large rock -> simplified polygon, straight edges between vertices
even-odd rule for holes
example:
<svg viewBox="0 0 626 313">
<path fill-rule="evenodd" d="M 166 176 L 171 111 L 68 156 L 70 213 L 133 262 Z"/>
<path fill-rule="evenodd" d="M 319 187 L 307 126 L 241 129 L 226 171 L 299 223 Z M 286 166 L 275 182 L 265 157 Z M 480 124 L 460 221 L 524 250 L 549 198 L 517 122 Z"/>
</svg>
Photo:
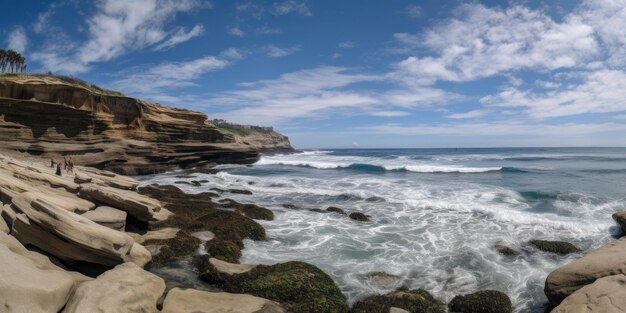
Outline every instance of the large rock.
<svg viewBox="0 0 626 313">
<path fill-rule="evenodd" d="M 112 172 L 89 167 L 81 167 L 83 166 L 75 168 L 77 172 L 75 177 L 75 181 L 78 180 L 78 183 L 87 183 L 92 182 L 96 184 L 101 185 L 130 190 L 135 190 L 139 183 L 138 181 L 130 177 L 116 174 Z"/>
<path fill-rule="evenodd" d="M 512 313 L 513 309 L 512 304 L 508 296 L 502 292 L 494 290 L 482 290 L 470 294 L 460 295 L 454 297 L 448 305 L 449 309 L 449 312 L 458 313 Z"/>
<path fill-rule="evenodd" d="M 111 313 L 125 312 L 144 313 L 157 313 L 157 301 L 161 296 L 165 289 L 165 283 L 161 278 L 144 270 L 133 263 L 123 263 L 97 277 L 95 280 L 90 281 L 80 284 L 75 292 L 69 300 L 63 313 L 79 313 L 88 312 Z"/>
<path fill-rule="evenodd" d="M 219 284 L 223 283 L 230 279 L 234 275 L 242 274 L 248 272 L 256 267 L 256 265 L 231 263 L 227 262 L 205 255 L 197 255 L 193 257 L 193 262 L 200 274 L 200 278 L 205 281 L 210 283 Z"/>
<path fill-rule="evenodd" d="M 563 300 L 563 302 L 550 313 L 619 313 L 626 312 L 626 276 L 621 274 L 600 278 L 591 284 L 581 288 Z"/>
<path fill-rule="evenodd" d="M 101 186 L 90 183 L 81 185 L 80 196 L 92 201 L 117 208 L 125 211 L 139 221 L 155 223 L 164 221 L 173 213 L 162 207 L 160 202 L 154 199 L 142 195 L 135 192 L 111 187 Z"/>
<path fill-rule="evenodd" d="M 15 177 L 27 182 L 38 184 L 42 184 L 53 187 L 63 188 L 71 192 L 77 192 L 79 185 L 67 179 L 53 174 L 52 171 L 48 172 L 41 171 L 41 170 L 31 166 L 17 163 L 14 159 L 8 163 L 8 167 L 12 170 Z"/>
<path fill-rule="evenodd" d="M 10 77 L 4 76 L 0 78 L 0 148 L 25 152 L 48 159 L 54 157 L 58 161 L 60 155 L 72 155 L 77 165 L 83 165 L 101 168 L 124 174 L 150 174 L 180 167 L 188 167 L 213 163 L 254 163 L 263 151 L 293 151 L 288 139 L 269 128 L 250 128 L 243 134 L 225 124 L 219 127 L 208 122 L 205 114 L 187 110 L 177 109 L 128 97 L 117 93 L 103 90 L 74 80 L 70 81 L 51 76 L 43 77 L 22 75 Z"/>
<path fill-rule="evenodd" d="M 586 285 L 593 283 L 596 279 L 617 274 L 626 274 L 626 237 L 613 241 L 598 249 L 589 253 L 578 259 L 550 273 L 546 280 L 544 291 L 550 302 L 553 307 L 557 306 L 561 301 L 574 292 Z"/>
<path fill-rule="evenodd" d="M 238 313 L 281 313 L 286 312 L 278 303 L 265 299 L 245 294 L 234 294 L 222 292 L 209 292 L 190 289 L 173 288 L 167 295 L 164 302 L 162 313 L 225 313 L 229 312 Z"/>
<path fill-rule="evenodd" d="M 622 212 L 617 212 L 612 215 L 612 218 L 619 224 L 622 229 L 623 232 L 626 232 L 626 211 L 620 211 Z"/>
<path fill-rule="evenodd" d="M 41 198 L 39 194 L 27 192 L 16 196 L 13 200 L 13 205 L 23 213 L 17 215 L 12 227 L 12 234 L 24 244 L 31 244 L 61 259 L 68 261 L 84 261 L 107 265 L 116 265 L 125 261 L 128 257 L 135 242 L 130 236 L 98 224 L 84 217 L 65 210 Z"/>
<path fill-rule="evenodd" d="M 409 290 L 407 289 L 399 289 L 383 295 L 374 295 L 361 300 L 354 304 L 351 313 L 381 313 L 396 312 L 400 309 L 410 312 L 431 313 L 445 313 L 445 305 L 436 299 L 426 291 L 422 289 Z"/>
<path fill-rule="evenodd" d="M 100 206 L 93 210 L 82 214 L 82 216 L 91 220 L 103 226 L 116 230 L 120 231 L 124 231 L 126 222 L 127 213 L 123 211 L 111 207 L 105 206 Z"/>
<path fill-rule="evenodd" d="M 0 232 L 0 312 L 4 313 L 23 312 L 42 312 L 56 313 L 60 311 L 78 284 L 89 279 L 81 274 L 66 271 L 53 264 L 48 258 L 38 253 L 29 251 L 11 236 Z"/>
</svg>

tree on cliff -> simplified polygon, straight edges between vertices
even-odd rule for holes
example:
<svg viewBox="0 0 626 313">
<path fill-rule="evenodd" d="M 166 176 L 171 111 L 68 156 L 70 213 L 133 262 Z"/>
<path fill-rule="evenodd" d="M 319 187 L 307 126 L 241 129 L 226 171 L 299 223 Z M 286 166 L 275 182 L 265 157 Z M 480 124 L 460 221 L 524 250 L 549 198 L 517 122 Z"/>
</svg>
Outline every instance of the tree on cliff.
<svg viewBox="0 0 626 313">
<path fill-rule="evenodd" d="M 27 64 L 26 63 L 26 59 L 19 53 L 12 50 L 6 50 L 0 49 L 0 72 L 24 72 L 26 68 Z"/>
</svg>

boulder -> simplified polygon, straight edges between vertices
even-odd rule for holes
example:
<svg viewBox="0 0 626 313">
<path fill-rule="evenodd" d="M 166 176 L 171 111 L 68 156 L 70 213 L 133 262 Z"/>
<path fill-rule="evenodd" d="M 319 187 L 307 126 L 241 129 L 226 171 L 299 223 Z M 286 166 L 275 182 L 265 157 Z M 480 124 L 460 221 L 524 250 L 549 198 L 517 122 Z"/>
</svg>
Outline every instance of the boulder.
<svg viewBox="0 0 626 313">
<path fill-rule="evenodd" d="M 549 274 L 546 280 L 544 291 L 549 300 L 552 307 L 556 307 L 561 301 L 574 292 L 586 285 L 593 283 L 596 279 L 617 274 L 626 274 L 626 237 L 611 242 L 593 251 L 570 263 L 555 270 Z"/>
<path fill-rule="evenodd" d="M 384 313 L 393 312 L 392 308 L 400 309 L 412 312 L 437 313 L 445 313 L 445 305 L 433 297 L 426 291 L 422 289 L 410 290 L 402 289 L 390 292 L 384 295 L 377 295 L 366 298 L 355 303 L 351 311 L 353 313 Z"/>
<path fill-rule="evenodd" d="M 509 247 L 504 245 L 496 244 L 494 247 L 495 250 L 502 255 L 511 257 L 519 255 L 519 252 Z"/>
<path fill-rule="evenodd" d="M 350 218 L 357 221 L 367 222 L 370 221 L 367 215 L 364 214 L 359 212 L 354 212 L 350 214 L 349 217 Z"/>
<path fill-rule="evenodd" d="M 89 176 L 82 172 L 77 171 L 75 174 L 74 178 L 74 182 L 78 184 L 83 184 L 92 182 L 92 178 Z"/>
<path fill-rule="evenodd" d="M 137 243 L 141 244 L 147 241 L 158 240 L 165 240 L 175 238 L 177 234 L 180 230 L 179 228 L 170 227 L 166 227 L 161 229 L 149 231 L 143 234 L 134 233 L 128 232 L 127 234 L 131 236 L 135 241 Z"/>
<path fill-rule="evenodd" d="M 347 214 L 343 209 L 336 207 L 331 206 L 331 207 L 326 208 L 326 211 L 328 212 L 339 213 L 337 214 L 347 215 Z"/>
<path fill-rule="evenodd" d="M 620 226 L 623 232 L 626 232 L 626 211 L 620 211 L 622 212 L 617 212 L 612 215 L 612 217 Z"/>
<path fill-rule="evenodd" d="M 38 253 L 29 251 L 13 237 L 0 232 L 0 312 L 42 312 L 57 313 L 63 308 L 71 294 L 78 284 L 90 279 L 78 273 L 66 271 L 55 265 L 45 256 Z"/>
<path fill-rule="evenodd" d="M 538 249 L 545 252 L 549 252 L 561 255 L 566 255 L 572 253 L 577 253 L 582 251 L 572 244 L 567 242 L 561 241 L 534 240 L 530 240 L 528 243 Z"/>
<path fill-rule="evenodd" d="M 84 261 L 106 265 L 116 265 L 125 261 L 134 243 L 133 239 L 124 233 L 100 225 L 84 217 L 65 210 L 41 198 L 39 194 L 27 192 L 13 198 L 13 205 L 23 213 L 17 215 L 12 227 L 12 234 L 24 245 L 31 244 L 63 260 L 70 261 Z"/>
<path fill-rule="evenodd" d="M 144 270 L 133 263 L 123 263 L 97 277 L 96 279 L 80 284 L 68 302 L 63 313 L 70 313 L 94 312 L 107 313 L 128 312 L 149 313 L 158 313 L 157 302 L 165 290 L 165 283 L 161 278 Z"/>
<path fill-rule="evenodd" d="M 224 282 L 215 282 L 225 291 L 235 293 L 245 293 L 279 302 L 288 312 L 311 313 L 333 312 L 337 313 L 348 312 L 348 306 L 345 297 L 329 276 L 315 266 L 302 262 L 293 261 L 269 266 L 259 265 L 242 273 L 222 276 Z M 213 263 L 208 262 L 210 266 L 215 269 Z"/>
<path fill-rule="evenodd" d="M 193 262 L 200 274 L 200 278 L 207 282 L 217 284 L 225 282 L 233 275 L 242 274 L 248 272 L 256 267 L 256 265 L 231 263 L 227 262 L 205 255 L 197 255 L 193 257 Z"/>
<path fill-rule="evenodd" d="M 563 300 L 560 305 L 551 311 L 551 313 L 590 313 L 594 312 L 609 313 L 617 313 L 626 312 L 626 276 L 620 274 L 611 276 L 604 277 L 597 280 L 593 283 L 581 288 Z"/>
<path fill-rule="evenodd" d="M 138 220 L 144 222 L 158 223 L 166 220 L 172 213 L 161 206 L 160 202 L 151 198 L 139 194 L 135 192 L 111 187 L 97 185 L 91 183 L 82 185 L 80 192 L 80 197 L 99 203 L 117 208 L 125 211 Z"/>
<path fill-rule="evenodd" d="M 14 210 L 9 204 L 4 204 L 0 213 L 0 215 L 2 219 L 6 224 L 10 231 L 11 227 L 12 229 L 13 222 L 16 218 L 17 213 Z"/>
<path fill-rule="evenodd" d="M 124 262 L 131 262 L 143 268 L 144 266 L 152 260 L 153 253 L 141 244 L 134 243 L 131 248 L 130 252 L 124 257 Z"/>
<path fill-rule="evenodd" d="M 127 213 L 123 211 L 111 207 L 105 206 L 100 206 L 95 209 L 82 214 L 82 216 L 103 226 L 116 230 L 120 231 L 124 231 L 126 222 Z"/>
<path fill-rule="evenodd" d="M 92 167 L 78 167 L 76 172 L 75 179 L 79 179 L 83 183 L 87 183 L 91 182 L 99 185 L 108 186 L 121 189 L 131 190 L 135 190 L 139 184 L 138 181 L 130 177 L 116 174 L 112 172 L 104 170 L 100 170 Z"/>
<path fill-rule="evenodd" d="M 512 313 L 513 311 L 512 304 L 508 296 L 502 292 L 494 290 L 484 290 L 469 294 L 455 296 L 448 305 L 450 312 L 459 313 Z"/>
<path fill-rule="evenodd" d="M 173 288 L 167 295 L 164 302 L 162 313 L 194 313 L 198 312 L 207 313 L 223 313 L 227 312 L 248 313 L 282 313 L 287 311 L 278 304 L 278 303 L 265 299 L 245 294 L 234 294 L 222 292 L 211 292 L 188 289 Z"/>
</svg>

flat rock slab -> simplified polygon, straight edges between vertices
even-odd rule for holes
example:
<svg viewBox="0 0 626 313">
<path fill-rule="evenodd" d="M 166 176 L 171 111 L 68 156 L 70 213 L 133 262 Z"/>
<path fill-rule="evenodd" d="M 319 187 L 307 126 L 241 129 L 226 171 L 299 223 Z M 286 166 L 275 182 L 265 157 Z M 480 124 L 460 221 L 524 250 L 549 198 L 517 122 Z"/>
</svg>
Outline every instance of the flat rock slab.
<svg viewBox="0 0 626 313">
<path fill-rule="evenodd" d="M 0 312 L 47 312 L 56 313 L 62 309 L 77 284 L 90 279 L 76 272 L 68 272 L 51 263 L 47 257 L 38 253 L 29 251 L 10 235 L 0 233 Z"/>
<path fill-rule="evenodd" d="M 226 262 L 215 258 L 210 258 L 209 261 L 215 268 L 218 272 L 230 275 L 240 274 L 245 273 L 255 268 L 257 265 L 245 264 L 238 264 Z"/>
<path fill-rule="evenodd" d="M 164 221 L 173 213 L 162 207 L 160 202 L 156 200 L 129 190 L 124 190 L 116 188 L 98 185 L 91 183 L 82 185 L 81 184 L 80 197 L 99 203 L 126 211 L 130 215 L 143 222 L 159 222 Z"/>
<path fill-rule="evenodd" d="M 192 236 L 197 238 L 201 240 L 202 242 L 206 242 L 211 240 L 215 238 L 215 236 L 213 232 L 209 231 L 199 231 L 191 234 Z"/>
<path fill-rule="evenodd" d="M 158 313 L 157 301 L 161 296 L 165 289 L 165 284 L 162 278 L 144 270 L 133 263 L 125 263 L 117 266 L 113 269 L 102 274 L 94 280 L 80 284 L 68 302 L 66 307 L 63 313 L 76 313 L 89 312 L 110 313 L 127 312 Z"/>
<path fill-rule="evenodd" d="M 235 294 L 220 292 L 209 292 L 190 289 L 186 289 L 174 288 L 168 293 L 164 303 L 162 313 L 195 313 L 199 312 L 206 313 L 226 313 L 230 312 L 245 313 L 282 313 L 286 312 L 278 303 L 265 299 L 245 294 Z"/>
<path fill-rule="evenodd" d="M 116 265 L 125 261 L 130 255 L 131 249 L 135 243 L 131 237 L 122 232 L 117 231 L 98 224 L 84 217 L 65 210 L 41 198 L 39 194 L 30 192 L 25 192 L 13 198 L 13 205 L 21 211 L 13 222 L 12 233 L 23 244 L 31 244 L 63 260 L 72 261 L 84 261 L 106 265 Z M 140 249 L 136 249 L 135 253 L 141 253 Z"/>
<path fill-rule="evenodd" d="M 120 231 L 124 231 L 126 221 L 127 213 L 123 211 L 111 207 L 105 206 L 101 206 L 91 211 L 85 212 L 82 216 L 91 220 L 103 226 Z"/>
<path fill-rule="evenodd" d="M 626 236 L 607 244 L 562 267 L 558 268 L 547 276 L 544 291 L 552 306 L 555 307 L 564 299 L 577 290 L 584 286 L 592 283 L 597 279 L 607 276 L 619 274 L 626 274 Z"/>
<path fill-rule="evenodd" d="M 109 186 L 117 188 L 131 190 L 135 190 L 139 184 L 138 181 L 130 177 L 116 174 L 112 172 L 104 170 L 100 170 L 95 168 L 85 167 L 77 167 L 77 173 L 74 179 L 78 179 L 84 183 L 92 182 L 100 185 Z"/>
<path fill-rule="evenodd" d="M 170 227 L 166 227 L 161 229 L 149 231 L 144 234 L 140 234 L 128 232 L 127 234 L 131 236 L 135 241 L 135 242 L 140 244 L 150 240 L 165 240 L 175 238 L 177 234 L 180 230 L 179 228 Z"/>
<path fill-rule="evenodd" d="M 551 313 L 619 313 L 626 312 L 626 276 L 622 274 L 618 275 L 609 276 L 598 279 L 593 283 L 581 288 L 566 298 L 559 306 L 554 309 Z"/>
</svg>

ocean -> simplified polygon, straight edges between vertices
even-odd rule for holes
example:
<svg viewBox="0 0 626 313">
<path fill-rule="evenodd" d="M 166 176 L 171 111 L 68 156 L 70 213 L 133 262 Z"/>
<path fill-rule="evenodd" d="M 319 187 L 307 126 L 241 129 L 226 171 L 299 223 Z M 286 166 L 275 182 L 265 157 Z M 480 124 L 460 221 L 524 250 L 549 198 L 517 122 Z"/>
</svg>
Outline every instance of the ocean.
<svg viewBox="0 0 626 313">
<path fill-rule="evenodd" d="M 216 175 L 198 174 L 188 180 L 209 180 L 201 186 L 177 185 L 189 194 L 205 191 L 211 188 L 233 188 L 250 190 L 253 195 L 223 194 L 240 202 L 257 204 L 275 211 L 274 221 L 258 221 L 267 229 L 268 241 L 246 241 L 241 263 L 270 264 L 300 259 L 318 266 L 332 277 L 351 303 L 369 295 L 388 292 L 400 286 L 425 289 L 446 303 L 456 295 L 484 289 L 495 289 L 508 293 L 518 312 L 542 312 L 547 300 L 543 293 L 545 279 L 551 271 L 581 256 L 581 254 L 562 256 L 538 251 L 527 244 L 530 239 L 565 240 L 587 252 L 612 240 L 621 232 L 611 217 L 612 213 L 626 209 L 626 148 L 488 148 L 482 149 L 340 149 L 309 151 L 286 155 L 264 156 L 252 166 L 221 165 Z M 349 213 L 360 212 L 370 216 L 370 222 L 359 222 L 340 214 L 315 212 L 330 206 L 338 207 Z M 174 184 L 177 173 L 167 173 L 146 178 L 143 183 Z M 496 244 L 507 246 L 519 252 L 517 256 L 500 255 L 495 248 Z M 384 279 L 375 279 L 377 271 L 392 274 Z"/>
</svg>

